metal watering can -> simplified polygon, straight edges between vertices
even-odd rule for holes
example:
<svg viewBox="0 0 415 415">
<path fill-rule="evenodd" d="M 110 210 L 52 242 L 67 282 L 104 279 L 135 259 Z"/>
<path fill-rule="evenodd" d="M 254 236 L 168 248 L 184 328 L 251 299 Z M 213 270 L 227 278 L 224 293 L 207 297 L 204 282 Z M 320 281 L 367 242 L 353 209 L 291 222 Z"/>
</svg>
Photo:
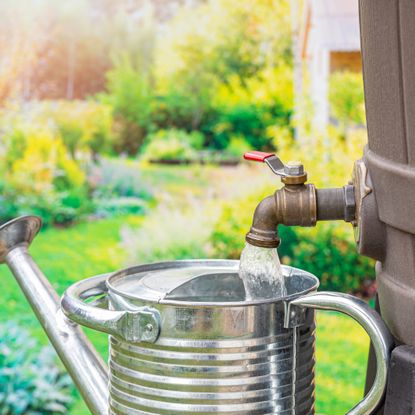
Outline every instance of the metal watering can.
<svg viewBox="0 0 415 415">
<path fill-rule="evenodd" d="M 72 285 L 60 299 L 26 249 L 41 227 L 40 218 L 29 216 L 13 220 L 0 227 L 0 260 L 9 266 L 61 359 L 93 414 L 142 415 L 229 415 L 314 414 L 314 336 L 315 328 L 314 309 L 336 310 L 357 320 L 370 336 L 377 359 L 376 378 L 369 392 L 348 414 L 371 414 L 380 403 L 385 389 L 392 338 L 379 315 L 360 299 L 349 295 L 330 292 L 316 292 L 319 280 L 310 273 L 289 267 L 283 267 L 288 295 L 280 300 L 246 301 L 243 282 L 238 278 L 238 261 L 208 260 L 177 261 L 135 266 L 112 274 L 92 277 Z M 81 331 L 78 323 L 109 334 L 110 348 L 109 370 Z"/>
</svg>

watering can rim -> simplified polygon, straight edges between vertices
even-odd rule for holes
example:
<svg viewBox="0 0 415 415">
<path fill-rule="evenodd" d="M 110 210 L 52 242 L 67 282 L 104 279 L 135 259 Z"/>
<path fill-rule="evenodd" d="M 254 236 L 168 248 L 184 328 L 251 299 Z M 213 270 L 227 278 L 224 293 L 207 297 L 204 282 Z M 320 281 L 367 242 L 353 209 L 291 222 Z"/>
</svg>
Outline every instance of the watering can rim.
<svg viewBox="0 0 415 415">
<path fill-rule="evenodd" d="M 313 274 L 304 270 L 289 266 L 281 265 L 287 279 L 292 275 L 302 275 L 310 281 L 309 287 L 289 295 L 277 298 L 252 300 L 248 301 L 196 301 L 192 299 L 188 301 L 182 299 L 178 300 L 172 299 L 167 297 L 150 299 L 142 297 L 138 294 L 133 294 L 117 287 L 115 283 L 120 280 L 127 277 L 141 272 L 185 268 L 189 268 L 193 266 L 211 266 L 222 267 L 229 267 L 229 271 L 220 272 L 226 274 L 233 274 L 237 273 L 238 269 L 239 260 L 209 259 L 192 259 L 188 260 L 164 261 L 147 264 L 140 264 L 131 266 L 108 274 L 106 281 L 106 285 L 109 292 L 124 298 L 131 300 L 163 305 L 181 306 L 194 308 L 201 307 L 238 307 L 255 306 L 276 303 L 283 303 L 317 290 L 320 283 L 318 278 Z M 209 274 L 198 274 L 195 278 L 204 275 Z"/>
</svg>

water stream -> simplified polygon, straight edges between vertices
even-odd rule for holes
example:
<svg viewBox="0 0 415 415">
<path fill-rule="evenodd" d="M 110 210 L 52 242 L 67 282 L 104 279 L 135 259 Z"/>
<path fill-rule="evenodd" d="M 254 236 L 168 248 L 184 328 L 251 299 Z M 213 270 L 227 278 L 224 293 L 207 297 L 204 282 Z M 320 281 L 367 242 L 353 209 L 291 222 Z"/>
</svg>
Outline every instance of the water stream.
<svg viewBox="0 0 415 415">
<path fill-rule="evenodd" d="M 246 300 L 278 298 L 282 297 L 286 295 L 286 291 L 282 269 L 278 254 L 277 249 L 273 248 L 263 248 L 254 246 L 247 243 L 240 257 L 239 276 L 243 280 L 246 292 Z"/>
</svg>

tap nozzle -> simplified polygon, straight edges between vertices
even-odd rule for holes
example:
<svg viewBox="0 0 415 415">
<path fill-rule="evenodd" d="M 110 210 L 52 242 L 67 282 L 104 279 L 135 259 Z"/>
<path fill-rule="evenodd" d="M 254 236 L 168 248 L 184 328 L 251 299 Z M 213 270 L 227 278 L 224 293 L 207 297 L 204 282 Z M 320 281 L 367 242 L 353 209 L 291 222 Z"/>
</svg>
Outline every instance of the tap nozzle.
<svg viewBox="0 0 415 415">
<path fill-rule="evenodd" d="M 355 209 L 354 187 L 348 184 L 342 188 L 324 189 L 316 189 L 313 184 L 306 184 L 307 175 L 301 162 L 295 161 L 284 164 L 275 154 L 253 151 L 245 154 L 244 159 L 265 162 L 275 174 L 281 177 L 284 186 L 272 195 L 265 198 L 259 203 L 254 213 L 252 226 L 246 237 L 246 241 L 252 245 L 269 248 L 278 247 L 280 243 L 280 239 L 278 235 L 278 225 L 312 227 L 320 220 L 344 220 L 351 223 L 354 219 Z"/>
</svg>

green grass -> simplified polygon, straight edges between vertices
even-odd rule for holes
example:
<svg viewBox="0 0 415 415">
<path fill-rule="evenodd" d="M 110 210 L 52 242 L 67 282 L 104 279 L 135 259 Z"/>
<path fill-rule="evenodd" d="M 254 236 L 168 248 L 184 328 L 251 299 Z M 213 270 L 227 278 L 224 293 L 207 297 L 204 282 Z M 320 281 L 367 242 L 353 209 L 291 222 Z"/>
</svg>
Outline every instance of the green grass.
<svg viewBox="0 0 415 415">
<path fill-rule="evenodd" d="M 353 319 L 333 312 L 317 312 L 316 373 L 316 414 L 333 415 L 347 413 L 363 396 L 369 341 L 367 334 Z"/>
<path fill-rule="evenodd" d="M 94 275 L 111 271 L 124 266 L 126 258 L 120 246 L 120 230 L 123 225 L 139 226 L 146 217 L 127 216 L 84 223 L 80 223 L 68 228 L 49 228 L 41 232 L 32 245 L 31 253 L 60 295 L 72 282 Z M 334 313 L 318 312 L 317 344 L 316 393 L 317 403 L 315 413 L 323 415 L 333 415 L 345 413 L 362 397 L 368 346 L 368 339 L 362 329 L 353 320 Z M 211 168 L 203 169 L 152 166 L 143 173 L 153 188 L 156 195 L 158 191 L 181 197 L 185 192 L 190 192 L 194 195 L 201 196 L 205 190 L 211 173 L 216 173 L 222 184 L 227 182 L 226 177 L 229 176 L 230 187 L 234 185 L 233 170 L 218 172 Z M 0 315 L 0 320 L 16 320 L 31 331 L 44 345 L 47 340 L 16 283 L 4 265 L 0 270 L 0 277 L 3 283 L 0 299 L 0 307 L 3 311 Z M 101 354 L 107 359 L 107 336 L 88 329 L 87 333 Z M 70 415 L 86 415 L 90 413 L 78 396 Z"/>
</svg>

